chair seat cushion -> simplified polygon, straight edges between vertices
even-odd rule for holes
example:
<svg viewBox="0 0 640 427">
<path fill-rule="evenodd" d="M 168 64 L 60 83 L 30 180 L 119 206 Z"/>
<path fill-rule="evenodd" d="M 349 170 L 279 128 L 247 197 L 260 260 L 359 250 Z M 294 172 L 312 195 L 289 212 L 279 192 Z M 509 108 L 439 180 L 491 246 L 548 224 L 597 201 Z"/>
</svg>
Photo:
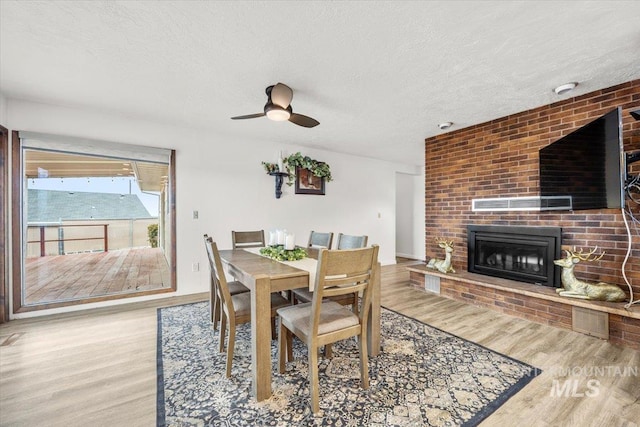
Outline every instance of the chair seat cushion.
<svg viewBox="0 0 640 427">
<path fill-rule="evenodd" d="M 251 296 L 250 292 L 244 292 L 236 295 L 232 295 L 232 299 L 236 316 L 250 315 L 251 311 Z M 288 300 L 278 293 L 271 293 L 271 310 L 273 315 L 279 308 L 288 306 L 291 304 Z"/>
<path fill-rule="evenodd" d="M 238 281 L 232 281 L 228 282 L 228 288 L 231 295 L 234 295 L 246 292 L 249 292 L 249 289 L 240 282 Z"/>
<path fill-rule="evenodd" d="M 320 319 L 318 329 L 318 334 L 321 335 L 333 332 L 350 327 L 359 325 L 359 318 L 352 311 L 333 301 L 322 302 L 320 314 Z M 301 331 L 304 335 L 309 336 L 311 332 L 311 318 L 312 308 L 311 303 L 306 303 L 280 308 L 277 312 L 284 324 L 294 326 Z"/>
</svg>

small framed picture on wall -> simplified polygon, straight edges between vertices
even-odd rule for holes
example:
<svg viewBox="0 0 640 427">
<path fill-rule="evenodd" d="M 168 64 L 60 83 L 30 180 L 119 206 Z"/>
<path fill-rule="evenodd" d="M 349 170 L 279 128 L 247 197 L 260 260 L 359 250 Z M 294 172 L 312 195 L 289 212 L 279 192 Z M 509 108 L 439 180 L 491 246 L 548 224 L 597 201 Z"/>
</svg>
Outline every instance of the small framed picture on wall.
<svg viewBox="0 0 640 427">
<path fill-rule="evenodd" d="M 302 168 L 296 168 L 295 193 L 300 194 L 325 195 L 325 182 L 324 178 L 315 176 L 310 170 Z"/>
</svg>

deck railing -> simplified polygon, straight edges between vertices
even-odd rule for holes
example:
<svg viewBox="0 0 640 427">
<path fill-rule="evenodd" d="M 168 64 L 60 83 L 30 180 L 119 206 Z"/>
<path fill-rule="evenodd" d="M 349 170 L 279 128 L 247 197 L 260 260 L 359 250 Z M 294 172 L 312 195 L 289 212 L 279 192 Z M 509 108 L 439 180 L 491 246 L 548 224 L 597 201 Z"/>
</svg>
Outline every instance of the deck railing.
<svg viewBox="0 0 640 427">
<path fill-rule="evenodd" d="M 39 243 L 40 249 L 40 256 L 42 257 L 46 256 L 46 243 L 51 242 L 58 242 L 59 246 L 59 253 L 64 253 L 64 242 L 69 241 L 103 240 L 103 244 L 104 252 L 108 252 L 108 228 L 109 224 L 78 224 L 74 225 L 52 224 L 44 225 L 29 225 L 28 229 L 39 228 L 39 240 L 28 240 L 27 243 Z M 64 238 L 64 227 L 101 227 L 103 231 L 102 236 L 96 237 L 68 238 Z M 46 228 L 58 228 L 58 239 L 46 239 Z"/>
</svg>

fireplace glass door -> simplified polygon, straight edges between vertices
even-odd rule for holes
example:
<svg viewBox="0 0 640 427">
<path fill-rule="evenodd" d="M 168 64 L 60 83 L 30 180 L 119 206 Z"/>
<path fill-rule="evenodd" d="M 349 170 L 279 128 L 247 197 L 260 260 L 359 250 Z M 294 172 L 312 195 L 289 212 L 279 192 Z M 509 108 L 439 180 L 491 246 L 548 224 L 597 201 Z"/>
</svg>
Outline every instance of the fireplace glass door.
<svg viewBox="0 0 640 427">
<path fill-rule="evenodd" d="M 505 278 L 524 282 L 540 284 L 553 287 L 557 281 L 553 261 L 559 253 L 560 233 L 559 229 L 553 229 L 552 235 L 545 235 L 546 227 L 517 227 L 495 226 L 469 226 L 469 272 Z"/>
</svg>

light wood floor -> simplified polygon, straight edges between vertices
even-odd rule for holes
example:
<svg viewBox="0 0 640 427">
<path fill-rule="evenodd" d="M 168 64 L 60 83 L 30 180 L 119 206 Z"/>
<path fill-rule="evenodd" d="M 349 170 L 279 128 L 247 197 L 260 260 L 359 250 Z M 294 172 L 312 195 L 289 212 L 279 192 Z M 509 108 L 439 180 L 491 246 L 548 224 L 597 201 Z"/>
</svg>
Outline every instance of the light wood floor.
<svg viewBox="0 0 640 427">
<path fill-rule="evenodd" d="M 25 304 L 29 305 L 90 298 L 114 294 L 129 293 L 171 287 L 169 269 L 161 248 L 128 248 L 96 253 L 85 253 L 28 258 L 25 264 Z"/>
<path fill-rule="evenodd" d="M 15 321 L 0 326 L 0 426 L 154 426 L 156 410 L 156 307 L 202 300 L 206 295 L 196 295 L 48 317 Z M 537 324 L 415 290 L 409 286 L 408 275 L 402 264 L 382 268 L 382 301 L 385 306 L 545 370 L 485 421 L 482 426 L 636 426 L 640 419 L 640 377 L 613 373 L 588 377 L 584 375 L 566 376 L 568 370 L 580 373 L 594 367 L 618 367 L 621 371 L 633 369 L 640 375 L 640 352 L 612 345 L 605 341 L 573 332 Z M 553 379 L 563 386 L 566 380 L 576 380 L 576 394 L 588 391 L 587 379 L 599 380 L 596 397 L 552 397 Z"/>
</svg>

